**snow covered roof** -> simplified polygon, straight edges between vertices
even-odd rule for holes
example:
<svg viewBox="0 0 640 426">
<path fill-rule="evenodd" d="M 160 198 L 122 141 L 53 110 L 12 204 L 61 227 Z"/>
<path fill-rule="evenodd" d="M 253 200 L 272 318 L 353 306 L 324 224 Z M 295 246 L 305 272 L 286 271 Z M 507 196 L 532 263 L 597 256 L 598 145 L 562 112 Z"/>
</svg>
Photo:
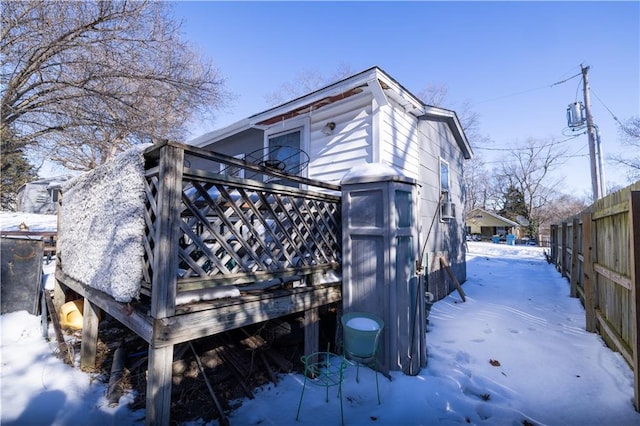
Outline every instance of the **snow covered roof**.
<svg viewBox="0 0 640 426">
<path fill-rule="evenodd" d="M 75 177 L 71 175 L 62 175 L 60 176 L 50 177 L 33 180 L 22 185 L 21 189 L 29 185 L 42 185 L 42 186 L 46 185 L 47 188 L 57 188 L 62 186 L 66 182 Z"/>
</svg>

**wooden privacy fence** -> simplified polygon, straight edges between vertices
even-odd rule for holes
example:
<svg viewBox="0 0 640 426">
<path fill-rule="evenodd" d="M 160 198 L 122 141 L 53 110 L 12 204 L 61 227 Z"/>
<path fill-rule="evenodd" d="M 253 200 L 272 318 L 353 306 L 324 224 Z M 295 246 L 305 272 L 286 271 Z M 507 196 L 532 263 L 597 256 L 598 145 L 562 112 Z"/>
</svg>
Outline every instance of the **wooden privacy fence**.
<svg viewBox="0 0 640 426">
<path fill-rule="evenodd" d="M 634 403 L 636 410 L 640 411 L 640 295 L 640 181 L 628 187 L 597 201 L 579 215 L 551 227 L 551 258 L 562 275 L 569 279 L 571 296 L 580 298 L 585 308 L 587 331 L 599 333 L 610 347 L 621 353 L 634 371 Z"/>
</svg>

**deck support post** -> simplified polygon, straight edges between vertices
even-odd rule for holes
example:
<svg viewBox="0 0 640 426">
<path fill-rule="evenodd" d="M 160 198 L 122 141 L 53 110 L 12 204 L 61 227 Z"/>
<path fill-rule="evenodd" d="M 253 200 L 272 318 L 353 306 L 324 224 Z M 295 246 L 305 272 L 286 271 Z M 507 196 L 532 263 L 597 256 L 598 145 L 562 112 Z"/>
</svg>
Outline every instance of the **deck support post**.
<svg viewBox="0 0 640 426">
<path fill-rule="evenodd" d="M 98 340 L 99 314 L 99 307 L 89 301 L 89 299 L 85 296 L 83 304 L 83 323 L 80 365 L 81 369 L 85 371 L 94 369 L 96 365 L 97 344 Z"/>
<path fill-rule="evenodd" d="M 306 310 L 304 314 L 304 354 L 310 354 L 318 352 L 319 342 L 319 319 L 318 308 L 311 308 L 313 309 Z"/>
<path fill-rule="evenodd" d="M 145 424 L 149 426 L 170 425 L 171 393 L 173 353 L 174 345 L 169 345 L 155 348 L 150 344 L 149 349 L 148 374 L 146 396 L 146 417 Z"/>
</svg>

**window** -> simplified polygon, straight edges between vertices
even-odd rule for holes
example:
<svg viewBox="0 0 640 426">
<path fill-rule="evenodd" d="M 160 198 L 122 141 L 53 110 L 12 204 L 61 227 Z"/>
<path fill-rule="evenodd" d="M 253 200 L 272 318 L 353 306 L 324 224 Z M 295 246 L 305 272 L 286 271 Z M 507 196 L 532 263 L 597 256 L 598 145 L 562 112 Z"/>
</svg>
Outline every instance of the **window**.
<svg viewBox="0 0 640 426">
<path fill-rule="evenodd" d="M 441 159 L 440 160 L 440 187 L 441 193 L 446 192 L 448 195 L 450 187 L 449 174 L 449 166 L 447 162 Z"/>
<path fill-rule="evenodd" d="M 441 159 L 440 160 L 440 211 L 441 215 L 440 220 L 444 221 L 449 220 L 455 217 L 455 205 L 451 201 L 450 189 L 449 166 L 447 162 Z"/>
<path fill-rule="evenodd" d="M 269 137 L 268 142 L 268 162 L 279 170 L 294 174 L 299 175 L 300 169 L 301 130 L 299 129 L 294 131 Z"/>
<path fill-rule="evenodd" d="M 60 192 L 60 188 L 51 188 L 47 191 L 49 191 L 50 197 L 50 201 L 53 203 L 57 203 L 59 198 Z"/>
<path fill-rule="evenodd" d="M 264 154 L 265 165 L 298 176 L 306 177 L 306 167 L 308 166 L 309 160 L 306 150 L 308 145 L 309 119 L 305 118 L 302 119 L 294 119 L 287 122 L 273 126 L 265 131 L 265 156 Z M 285 183 L 283 180 L 270 178 L 269 182 Z"/>
</svg>

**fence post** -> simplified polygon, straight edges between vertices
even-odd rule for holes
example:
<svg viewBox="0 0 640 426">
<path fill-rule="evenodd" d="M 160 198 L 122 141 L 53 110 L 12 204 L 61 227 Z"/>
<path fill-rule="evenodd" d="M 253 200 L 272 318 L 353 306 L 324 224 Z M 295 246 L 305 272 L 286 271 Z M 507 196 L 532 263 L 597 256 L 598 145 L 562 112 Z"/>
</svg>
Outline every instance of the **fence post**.
<svg viewBox="0 0 640 426">
<path fill-rule="evenodd" d="M 558 225 L 550 225 L 550 255 L 557 271 L 558 264 L 557 266 L 558 244 L 558 237 L 557 233 L 558 231 Z"/>
<path fill-rule="evenodd" d="M 561 277 L 567 277 L 567 226 L 568 226 L 567 222 L 562 222 L 561 235 L 561 245 L 562 249 L 560 254 L 561 260 Z"/>
<path fill-rule="evenodd" d="M 634 391 L 634 404 L 636 411 L 640 411 L 640 338 L 639 334 L 640 320 L 640 291 L 638 281 L 640 278 L 640 262 L 638 261 L 640 256 L 640 191 L 630 191 L 629 200 L 630 265 L 631 281 L 631 297 L 632 335 L 631 348 L 633 353 Z"/>
<path fill-rule="evenodd" d="M 578 275 L 579 255 L 578 240 L 579 222 L 578 218 L 574 218 L 572 222 L 572 243 L 571 266 L 571 270 L 570 277 L 571 275 L 570 285 L 570 297 L 577 297 L 577 286 L 579 279 Z"/>
<path fill-rule="evenodd" d="M 589 332 L 596 332 L 596 315 L 595 311 L 597 295 L 595 285 L 595 278 L 593 269 L 594 243 L 594 238 L 592 216 L 591 212 L 582 213 L 582 231 L 583 235 L 582 242 L 582 251 L 584 260 L 583 267 L 583 274 L 584 300 L 586 320 L 586 330 Z"/>
</svg>

